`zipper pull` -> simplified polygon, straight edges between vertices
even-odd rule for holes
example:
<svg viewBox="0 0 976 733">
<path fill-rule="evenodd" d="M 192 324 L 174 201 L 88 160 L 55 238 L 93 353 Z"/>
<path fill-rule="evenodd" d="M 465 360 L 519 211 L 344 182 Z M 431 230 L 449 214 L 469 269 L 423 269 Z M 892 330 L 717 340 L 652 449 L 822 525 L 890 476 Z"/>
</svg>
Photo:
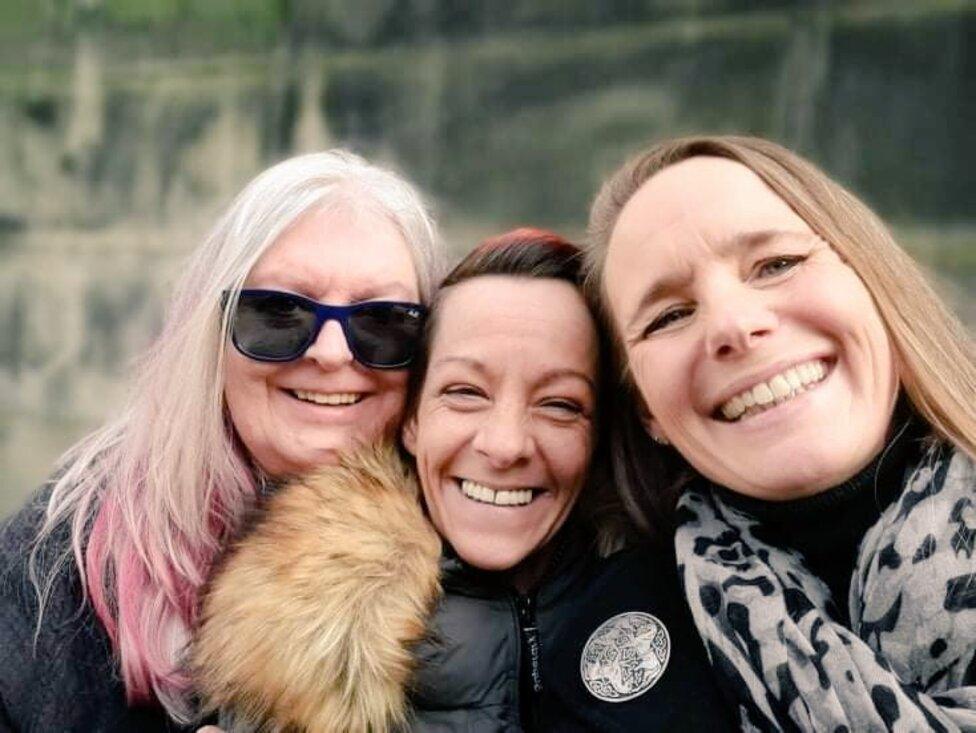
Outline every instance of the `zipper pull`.
<svg viewBox="0 0 976 733">
<path fill-rule="evenodd" d="M 540 646 L 538 629 L 536 621 L 535 600 L 533 596 L 518 594 L 515 599 L 521 634 L 528 654 L 529 668 L 533 692 L 537 693 L 543 691 L 540 665 Z"/>
</svg>

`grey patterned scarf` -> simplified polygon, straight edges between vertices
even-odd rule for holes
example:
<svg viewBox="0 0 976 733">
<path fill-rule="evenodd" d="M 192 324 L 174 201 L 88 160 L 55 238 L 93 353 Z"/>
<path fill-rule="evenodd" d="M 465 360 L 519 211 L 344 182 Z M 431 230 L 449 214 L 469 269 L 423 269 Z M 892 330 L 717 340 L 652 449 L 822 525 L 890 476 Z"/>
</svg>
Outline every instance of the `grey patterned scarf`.
<svg viewBox="0 0 976 733">
<path fill-rule="evenodd" d="M 676 552 L 689 604 L 715 671 L 740 707 L 744 730 L 825 731 L 976 731 L 976 466 L 964 454 L 935 446 L 912 473 L 899 497 L 867 532 L 859 549 L 849 600 L 852 630 L 832 620 L 826 611 L 830 598 L 826 585 L 806 569 L 799 553 L 764 543 L 753 534 L 757 519 L 731 508 L 710 490 L 690 489 L 679 501 Z"/>
</svg>

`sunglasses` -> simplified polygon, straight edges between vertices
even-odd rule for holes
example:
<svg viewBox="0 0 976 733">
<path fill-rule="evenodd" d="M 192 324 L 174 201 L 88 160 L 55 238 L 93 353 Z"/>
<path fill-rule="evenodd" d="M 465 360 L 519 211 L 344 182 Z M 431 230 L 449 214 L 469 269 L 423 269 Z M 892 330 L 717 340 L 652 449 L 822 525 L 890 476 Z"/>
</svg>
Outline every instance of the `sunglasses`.
<svg viewBox="0 0 976 733">
<path fill-rule="evenodd" d="M 315 341 L 325 321 L 338 320 L 352 355 L 361 365 L 376 369 L 395 369 L 407 367 L 414 357 L 422 337 L 427 308 L 417 303 L 385 301 L 369 301 L 347 305 L 329 305 L 289 292 L 246 288 L 240 292 L 230 330 L 232 342 L 239 352 L 254 360 L 268 362 L 287 362 L 300 358 Z M 231 292 L 225 291 L 222 301 L 226 304 Z"/>
</svg>

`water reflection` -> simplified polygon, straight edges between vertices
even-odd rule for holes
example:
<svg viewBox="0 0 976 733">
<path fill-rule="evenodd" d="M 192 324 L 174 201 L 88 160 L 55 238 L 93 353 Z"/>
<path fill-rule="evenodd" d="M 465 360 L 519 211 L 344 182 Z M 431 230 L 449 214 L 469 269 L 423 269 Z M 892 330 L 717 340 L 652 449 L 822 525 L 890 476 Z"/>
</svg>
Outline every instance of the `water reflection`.
<svg viewBox="0 0 976 733">
<path fill-rule="evenodd" d="M 971 57 L 965 52 L 976 25 L 973 3 L 888 5 L 773 4 L 764 12 L 737 11 L 738 2 L 690 4 L 719 10 L 686 13 L 687 2 L 655 5 L 570 3 L 563 14 L 529 2 L 513 4 L 530 27 L 517 27 L 483 3 L 453 15 L 438 3 L 363 2 L 351 14 L 344 3 L 293 3 L 283 31 L 250 34 L 246 43 L 201 36 L 192 22 L 163 40 L 112 23 L 109 10 L 92 0 L 90 14 L 57 34 L 28 39 L 0 57 L 0 465 L 6 480 L 0 511 L 15 505 L 73 439 L 121 405 L 129 362 L 154 334 L 172 275 L 228 198 L 259 169 L 288 154 L 343 144 L 406 172 L 436 199 L 451 244 L 459 251 L 482 235 L 517 223 L 538 223 L 579 235 L 589 200 L 603 175 L 650 138 L 696 131 L 743 131 L 772 136 L 809 154 L 897 223 L 909 245 L 947 277 L 955 304 L 969 324 L 976 322 L 973 192 Z"/>
</svg>

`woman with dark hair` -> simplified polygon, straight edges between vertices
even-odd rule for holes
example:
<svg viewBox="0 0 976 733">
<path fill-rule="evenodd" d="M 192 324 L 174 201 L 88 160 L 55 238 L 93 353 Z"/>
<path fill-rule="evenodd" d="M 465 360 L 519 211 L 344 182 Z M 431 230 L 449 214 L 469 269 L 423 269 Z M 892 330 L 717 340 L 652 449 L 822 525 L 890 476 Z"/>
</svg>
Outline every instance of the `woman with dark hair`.
<svg viewBox="0 0 976 733">
<path fill-rule="evenodd" d="M 863 203 L 808 162 L 775 144 L 754 138 L 706 137 L 666 141 L 640 154 L 607 180 L 592 209 L 589 280 L 613 327 L 633 401 L 615 416 L 615 471 L 636 515 L 663 534 L 672 534 L 687 599 L 715 670 L 739 706 L 745 727 L 762 730 L 976 730 L 976 402 L 976 367 L 972 340 L 875 215 Z"/>
<path fill-rule="evenodd" d="M 194 652 L 195 672 L 208 707 L 222 709 L 228 730 L 384 731 L 393 728 L 438 731 L 546 731 L 721 730 L 731 725 L 681 596 L 671 558 L 642 547 L 613 553 L 626 534 L 601 465 L 606 369 L 602 339 L 580 291 L 580 254 L 576 247 L 548 232 L 523 228 L 484 242 L 455 268 L 434 296 L 402 437 L 408 456 L 377 448 L 347 458 L 340 468 L 285 486 L 270 502 L 252 530 L 226 557 L 207 594 Z"/>
</svg>

